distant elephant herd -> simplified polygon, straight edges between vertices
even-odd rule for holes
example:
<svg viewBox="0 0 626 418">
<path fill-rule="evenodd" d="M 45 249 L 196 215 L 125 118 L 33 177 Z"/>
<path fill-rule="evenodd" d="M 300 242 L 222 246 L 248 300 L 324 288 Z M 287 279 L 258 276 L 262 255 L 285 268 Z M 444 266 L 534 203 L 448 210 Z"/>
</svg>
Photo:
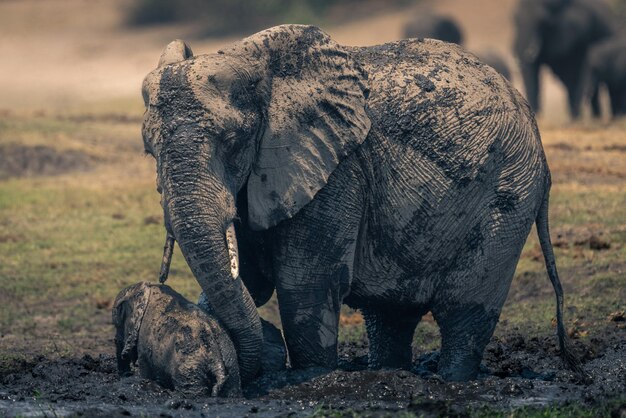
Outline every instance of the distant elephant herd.
<svg viewBox="0 0 626 418">
<path fill-rule="evenodd" d="M 517 59 L 525 88 L 526 98 L 535 112 L 540 112 L 540 95 L 541 89 L 539 73 L 542 66 L 549 67 L 567 89 L 569 113 L 573 119 L 579 118 L 582 105 L 589 105 L 593 116 L 599 117 L 601 112 L 598 93 L 602 85 L 608 92 L 612 116 L 626 115 L 626 31 L 613 16 L 607 4 L 597 0 L 519 0 L 514 16 L 515 37 L 513 51 Z M 404 37 L 433 38 L 462 45 L 464 36 L 459 24 L 450 17 L 442 15 L 422 14 L 405 26 Z M 511 72 L 505 60 L 494 51 L 483 51 L 477 53 L 482 61 L 494 68 L 510 80 Z"/>
<path fill-rule="evenodd" d="M 142 132 L 145 151 L 154 158 L 167 238 L 160 281 L 165 281 L 175 242 L 203 291 L 197 304 L 191 303 L 165 285 L 141 283 L 122 290 L 113 307 L 119 374 L 131 374 L 135 363 L 141 374 L 171 388 L 198 395 L 238 396 L 244 386 L 265 372 L 316 368 L 336 369 L 340 309 L 344 303 L 363 312 L 369 345 L 369 368 L 412 368 L 412 335 L 422 316 L 431 311 L 442 332 L 437 374 L 449 381 L 476 379 L 485 347 L 493 334 L 525 241 L 535 224 L 555 297 L 559 350 L 567 365 L 581 375 L 585 374 L 570 348 L 563 320 L 563 295 L 548 229 L 548 204 L 551 180 L 534 114 L 538 107 L 538 68 L 547 63 L 568 87 L 572 116 L 577 116 L 584 91 L 595 97 L 598 83 L 607 83 L 615 115 L 624 111 L 626 76 L 625 48 L 609 24 L 608 14 L 593 0 L 522 0 L 516 18 L 516 48 L 528 94 L 527 102 L 494 67 L 506 75 L 508 70 L 495 59 L 491 67 L 453 43 L 418 38 L 433 36 L 462 43 L 462 31 L 451 21 L 414 22 L 406 31 L 413 38 L 371 47 L 342 47 L 315 26 L 284 25 L 261 31 L 213 54 L 195 55 L 185 42 L 176 39 L 164 49 L 157 67 L 144 79 L 142 91 L 146 109 Z M 276 293 L 283 332 L 261 319 L 256 311 Z"/>
</svg>

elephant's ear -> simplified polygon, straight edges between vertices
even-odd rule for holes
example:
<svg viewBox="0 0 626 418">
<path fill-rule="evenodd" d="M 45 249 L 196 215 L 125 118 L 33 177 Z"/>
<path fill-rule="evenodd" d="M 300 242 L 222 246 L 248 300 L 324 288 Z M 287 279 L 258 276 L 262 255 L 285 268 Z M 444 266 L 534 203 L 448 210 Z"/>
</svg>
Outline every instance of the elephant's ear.
<svg viewBox="0 0 626 418">
<path fill-rule="evenodd" d="M 163 51 L 160 57 L 159 62 L 157 67 L 159 68 L 163 66 L 182 61 L 193 57 L 193 53 L 190 47 L 183 41 L 179 39 L 176 39 L 168 44 Z"/>
<path fill-rule="evenodd" d="M 367 76 L 351 58 L 349 53 L 316 27 L 297 25 L 282 25 L 256 34 L 235 45 L 242 55 L 246 53 L 266 59 L 268 78 L 262 88 L 267 99 L 266 127 L 260 142 L 256 161 L 248 181 L 249 224 L 255 230 L 269 228 L 293 216 L 312 199 L 326 183 L 331 173 L 346 156 L 365 140 L 371 124 L 365 109 L 368 90 L 365 84 Z"/>
<path fill-rule="evenodd" d="M 120 293 L 116 299 L 113 309 L 113 323 L 117 330 L 116 339 L 116 345 L 121 345 L 121 353 L 119 353 L 119 359 L 128 360 L 137 347 L 138 338 L 141 326 L 150 298 L 151 288 L 149 284 L 145 282 L 141 282 L 126 289 Z"/>
</svg>

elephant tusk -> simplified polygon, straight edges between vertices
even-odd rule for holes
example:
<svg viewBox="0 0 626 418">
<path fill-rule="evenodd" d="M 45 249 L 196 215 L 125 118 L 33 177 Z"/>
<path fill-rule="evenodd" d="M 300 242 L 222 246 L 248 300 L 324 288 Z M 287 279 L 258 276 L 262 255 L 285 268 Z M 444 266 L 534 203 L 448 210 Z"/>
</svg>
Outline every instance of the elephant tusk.
<svg viewBox="0 0 626 418">
<path fill-rule="evenodd" d="M 168 233 L 166 237 L 164 248 L 163 256 L 159 278 L 159 282 L 162 284 L 167 280 L 169 272 L 172 256 L 174 248 L 175 238 Z"/>
<path fill-rule="evenodd" d="M 237 240 L 233 223 L 231 223 L 228 227 L 226 231 L 226 240 L 228 249 L 229 257 L 229 261 L 231 270 L 231 274 L 235 280 L 239 275 L 239 266 L 238 251 Z"/>
</svg>

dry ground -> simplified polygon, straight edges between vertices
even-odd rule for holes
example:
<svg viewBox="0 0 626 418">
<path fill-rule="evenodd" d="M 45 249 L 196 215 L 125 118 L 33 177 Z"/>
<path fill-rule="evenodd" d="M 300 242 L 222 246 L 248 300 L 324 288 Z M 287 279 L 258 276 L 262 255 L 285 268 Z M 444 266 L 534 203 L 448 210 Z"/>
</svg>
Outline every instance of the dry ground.
<svg viewBox="0 0 626 418">
<path fill-rule="evenodd" d="M 296 386 L 297 377 L 275 376 L 273 382 L 263 381 L 247 392 L 252 396 L 271 391 L 260 400 L 221 404 L 215 401 L 190 402 L 141 380 L 119 381 L 114 373 L 110 308 L 113 297 L 123 286 L 142 280 L 154 280 L 159 266 L 164 233 L 154 179 L 154 161 L 142 155 L 140 132 L 142 108 L 138 91 L 143 76 L 155 65 L 162 47 L 174 37 L 185 37 L 188 28 L 172 26 L 158 29 L 129 30 L 120 24 L 124 1 L 7 0 L 0 3 L 0 155 L 0 415 L 126 414 L 200 414 L 218 410 L 224 415 L 289 412 L 325 414 L 356 411 L 436 415 L 460 412 L 482 415 L 498 412 L 476 409 L 484 404 L 523 415 L 535 413 L 524 406 L 578 401 L 554 412 L 578 414 L 593 406 L 590 414 L 620 413 L 619 394 L 626 390 L 625 314 L 626 291 L 626 121 L 567 124 L 561 87 L 546 73 L 545 113 L 539 122 L 554 181 L 551 209 L 552 234 L 567 299 L 566 315 L 570 334 L 595 380 L 591 386 L 580 385 L 559 365 L 551 324 L 555 304 L 534 231 L 526 245 L 498 328 L 484 360 L 491 373 L 476 384 L 453 386 L 401 372 L 336 372 Z M 466 29 L 469 49 L 477 51 L 492 47 L 507 55 L 511 38 L 509 18 L 514 1 L 450 0 L 432 3 L 457 17 Z M 325 29 L 342 44 L 365 45 L 397 39 L 411 11 L 391 12 Z M 346 310 L 341 320 L 341 355 L 348 361 L 367 352 L 360 314 Z M 428 353 L 438 348 L 438 330 L 428 315 L 415 332 L 415 358 L 421 358 L 422 374 L 427 375 Z M 194 299 L 199 288 L 178 252 L 173 262 L 169 284 Z M 195 52 L 210 52 L 231 40 L 192 40 Z M 260 312 L 276 323 L 276 305 L 273 301 Z M 359 369 L 355 361 L 345 367 Z M 276 389 L 279 382 L 293 384 Z"/>
</svg>

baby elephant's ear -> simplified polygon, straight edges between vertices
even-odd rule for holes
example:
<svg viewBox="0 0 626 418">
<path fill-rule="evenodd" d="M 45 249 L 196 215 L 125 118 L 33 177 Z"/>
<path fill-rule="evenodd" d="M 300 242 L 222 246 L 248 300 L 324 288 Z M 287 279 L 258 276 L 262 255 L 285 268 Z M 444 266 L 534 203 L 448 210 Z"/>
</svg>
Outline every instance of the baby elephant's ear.
<svg viewBox="0 0 626 418">
<path fill-rule="evenodd" d="M 183 41 L 179 39 L 176 39 L 168 44 L 161 54 L 160 59 L 158 65 L 159 68 L 163 66 L 171 64 L 185 60 L 193 57 L 193 53 L 190 47 Z"/>
<path fill-rule="evenodd" d="M 148 306 L 151 290 L 151 286 L 145 282 L 141 282 L 126 289 L 121 292 L 116 299 L 113 309 L 113 323 L 117 330 L 116 339 L 116 343 L 120 352 L 118 352 L 118 359 L 128 360 L 137 347 L 137 343 L 142 321 Z"/>
<path fill-rule="evenodd" d="M 370 121 L 365 109 L 368 92 L 365 73 L 353 60 L 349 52 L 316 27 L 297 25 L 284 25 L 261 32 L 241 41 L 240 46 L 266 59 L 265 76 L 266 127 L 259 146 L 257 158 L 248 181 L 249 224 L 254 229 L 267 229 L 293 216 L 314 197 L 340 162 L 365 140 L 370 128 Z"/>
</svg>

